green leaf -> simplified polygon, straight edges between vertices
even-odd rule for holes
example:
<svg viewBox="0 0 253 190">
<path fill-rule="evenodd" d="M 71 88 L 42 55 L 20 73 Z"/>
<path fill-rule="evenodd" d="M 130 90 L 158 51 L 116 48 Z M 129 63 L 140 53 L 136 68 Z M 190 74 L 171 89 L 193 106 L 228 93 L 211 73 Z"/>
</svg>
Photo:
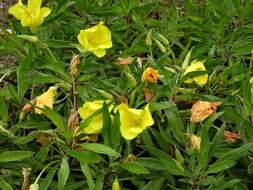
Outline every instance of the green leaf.
<svg viewBox="0 0 253 190">
<path fill-rule="evenodd" d="M 88 165 L 88 164 L 83 163 L 79 163 L 81 164 L 81 169 L 85 176 L 86 177 L 89 188 L 89 190 L 93 190 L 94 188 L 94 184 L 91 174 L 90 169 Z"/>
<path fill-rule="evenodd" d="M 111 121 L 110 114 L 108 108 L 108 106 L 104 101 L 103 106 L 103 123 L 102 134 L 104 141 L 104 145 L 106 146 L 110 146 L 111 144 Z"/>
<path fill-rule="evenodd" d="M 0 189 L 5 190 L 13 190 L 13 189 L 10 184 L 8 184 L 1 176 L 0 178 Z"/>
<path fill-rule="evenodd" d="M 95 143 L 84 143 L 86 144 L 81 144 L 82 147 L 93 152 L 95 152 L 101 154 L 105 154 L 109 156 L 118 157 L 122 156 L 117 152 L 111 148 L 101 144 Z"/>
<path fill-rule="evenodd" d="M 165 180 L 166 179 L 162 177 L 151 181 L 149 181 L 144 187 L 143 186 L 141 190 L 153 190 L 158 189 L 156 190 L 161 189 L 163 189 L 163 185 Z"/>
<path fill-rule="evenodd" d="M 204 128 L 202 128 L 201 133 L 201 143 L 199 155 L 198 161 L 199 159 L 199 169 L 204 170 L 207 166 L 209 157 L 208 157 L 210 145 L 209 140 L 209 136 L 208 131 Z"/>
<path fill-rule="evenodd" d="M 49 171 L 46 177 L 44 178 L 39 186 L 39 190 L 47 190 L 51 183 L 52 183 L 53 177 L 54 177 L 56 172 L 56 168 L 54 168 L 50 170 Z"/>
<path fill-rule="evenodd" d="M 240 179 L 231 179 L 233 180 L 228 180 L 230 181 L 226 182 L 222 185 L 217 188 L 214 189 L 216 190 L 222 190 L 231 189 L 233 186 L 241 181 Z"/>
<path fill-rule="evenodd" d="M 217 173 L 227 169 L 235 165 L 236 163 L 236 162 L 229 160 L 220 160 L 219 162 L 219 160 L 214 163 L 215 164 L 210 165 L 207 171 L 207 173 Z"/>
<path fill-rule="evenodd" d="M 185 174 L 184 168 L 183 167 L 179 162 L 174 159 L 160 159 L 161 162 L 165 169 L 170 173 L 174 175 L 180 175 L 184 176 Z"/>
<path fill-rule="evenodd" d="M 113 149 L 117 150 L 120 145 L 121 137 L 120 128 L 120 124 L 119 113 L 118 111 L 114 117 L 112 127 L 113 130 L 111 130 L 111 141 Z"/>
<path fill-rule="evenodd" d="M 34 153 L 30 151 L 6 151 L 0 154 L 0 162 L 7 162 L 16 161 L 20 161 L 26 158 L 31 157 Z"/>
<path fill-rule="evenodd" d="M 25 59 L 21 60 L 17 69 L 17 76 L 18 90 L 18 94 L 19 98 L 23 97 L 23 96 L 28 88 L 29 80 L 27 80 L 29 71 L 30 71 L 32 60 L 33 53 L 33 49 L 31 48 L 29 48 L 29 50 L 28 54 Z"/>
<path fill-rule="evenodd" d="M 63 132 L 65 138 L 69 141 L 71 140 L 72 136 L 71 132 L 67 126 L 66 124 L 66 120 L 58 113 L 52 109 L 48 107 L 46 107 L 45 110 L 46 111 L 46 115 L 60 131 Z"/>
<path fill-rule="evenodd" d="M 61 162 L 60 168 L 58 172 L 58 190 L 63 190 L 65 186 L 70 173 L 69 168 L 68 159 L 65 155 L 62 159 L 62 164 Z"/>
<path fill-rule="evenodd" d="M 130 162 L 126 162 L 122 164 L 122 167 L 128 171 L 135 174 L 148 174 L 150 173 L 148 169 L 136 161 L 132 161 Z"/>
<path fill-rule="evenodd" d="M 0 106 L 1 104 L 0 109 L 0 119 L 5 122 L 9 121 L 8 120 L 8 106 L 6 102 L 4 97 L 2 96 L 0 96 Z"/>
<path fill-rule="evenodd" d="M 99 155 L 93 152 L 87 151 L 82 151 L 78 152 L 73 150 L 70 150 L 66 151 L 68 155 L 73 157 L 80 161 L 80 162 L 88 164 L 93 164 L 98 163 L 104 160 L 103 159 L 100 155 Z"/>
<path fill-rule="evenodd" d="M 246 144 L 245 144 L 238 148 L 234 149 L 231 150 L 231 151 L 223 153 L 218 156 L 218 160 L 230 160 L 235 161 L 242 157 L 247 156 L 247 154 L 248 156 L 250 149 L 252 153 L 252 151 L 253 143 L 248 143 Z"/>
</svg>

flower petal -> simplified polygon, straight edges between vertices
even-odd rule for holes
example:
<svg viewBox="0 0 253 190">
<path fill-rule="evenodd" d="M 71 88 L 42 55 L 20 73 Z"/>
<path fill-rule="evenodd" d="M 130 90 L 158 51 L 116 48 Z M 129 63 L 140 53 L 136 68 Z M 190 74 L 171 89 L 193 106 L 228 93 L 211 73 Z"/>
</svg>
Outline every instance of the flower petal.
<svg viewBox="0 0 253 190">
<path fill-rule="evenodd" d="M 102 57 L 106 54 L 106 50 L 104 49 L 98 49 L 91 51 L 98 57 Z"/>
<path fill-rule="evenodd" d="M 34 13 L 39 15 L 40 8 L 42 1 L 43 0 L 28 0 L 28 10 Z"/>
<path fill-rule="evenodd" d="M 16 19 L 21 20 L 23 16 L 27 10 L 27 8 L 23 5 L 21 0 L 19 0 L 19 2 L 14 5 L 13 6 L 9 8 L 8 12 L 13 15 Z"/>
<path fill-rule="evenodd" d="M 84 133 L 89 134 L 96 134 L 100 133 L 103 126 L 103 116 L 104 115 L 100 114 L 96 116 L 92 119 L 92 120 L 90 124 L 85 128 L 83 130 Z"/>
</svg>

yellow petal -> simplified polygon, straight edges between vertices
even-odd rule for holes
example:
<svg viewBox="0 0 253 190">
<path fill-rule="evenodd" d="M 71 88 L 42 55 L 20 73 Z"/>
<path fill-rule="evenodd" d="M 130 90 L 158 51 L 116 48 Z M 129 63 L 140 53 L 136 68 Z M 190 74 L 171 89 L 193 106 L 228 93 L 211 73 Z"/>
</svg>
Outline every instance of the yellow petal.
<svg viewBox="0 0 253 190">
<path fill-rule="evenodd" d="M 83 120 L 87 118 L 97 111 L 98 110 L 102 108 L 103 104 L 104 101 L 95 101 L 91 102 L 87 102 L 83 104 L 83 107 L 79 108 L 78 111 L 80 115 Z"/>
<path fill-rule="evenodd" d="M 148 126 L 152 126 L 154 123 L 154 121 L 151 114 L 149 109 L 149 105 L 146 105 L 144 109 L 144 111 L 142 115 L 143 123 L 143 125 L 146 129 Z"/>
<path fill-rule="evenodd" d="M 113 47 L 112 46 L 111 37 L 111 33 L 109 29 L 105 26 L 103 24 L 99 23 L 97 26 L 96 31 L 90 36 L 89 40 L 91 44 L 97 48 L 105 49 Z"/>
<path fill-rule="evenodd" d="M 13 15 L 16 19 L 21 20 L 23 16 L 27 10 L 27 8 L 23 5 L 21 0 L 19 0 L 19 2 L 14 5 L 13 6 L 9 8 L 8 12 Z"/>
<path fill-rule="evenodd" d="M 86 51 L 91 51 L 95 49 L 96 48 L 91 45 L 93 44 L 90 44 L 88 40 L 91 35 L 92 35 L 93 31 L 93 30 L 91 27 L 90 29 L 82 30 L 80 32 L 78 36 L 78 40 L 79 42 L 83 47 Z"/>
<path fill-rule="evenodd" d="M 206 70 L 204 65 L 204 61 L 201 61 L 195 60 L 191 62 L 190 66 L 187 67 L 184 73 L 184 75 L 191 72 L 198 71 L 204 71 Z M 203 75 L 191 78 L 189 78 L 183 82 L 188 83 L 190 83 L 194 82 L 200 86 L 202 87 L 203 86 L 207 83 L 208 79 L 208 75 L 206 74 Z"/>
<path fill-rule="evenodd" d="M 48 90 L 41 95 L 37 97 L 36 98 L 36 104 L 35 113 L 39 114 L 43 114 L 44 112 L 40 109 L 42 109 L 46 106 L 50 108 L 53 108 L 54 100 L 55 95 L 56 97 L 57 92 L 57 88 L 55 87 L 50 87 Z"/>
<path fill-rule="evenodd" d="M 27 11 L 25 14 L 24 13 L 21 19 L 21 24 L 23 27 L 32 26 L 33 24 L 32 25 L 33 21 L 32 18 Z"/>
<path fill-rule="evenodd" d="M 83 132 L 87 134 L 96 134 L 100 133 L 103 126 L 103 117 L 102 113 L 98 115 L 93 118 L 91 122 L 87 127 L 83 129 Z"/>
<path fill-rule="evenodd" d="M 37 15 L 39 15 L 40 8 L 42 1 L 43 0 L 28 0 L 28 10 L 33 13 Z"/>
<path fill-rule="evenodd" d="M 99 49 L 91 51 L 98 57 L 102 57 L 106 54 L 106 50 L 104 49 Z"/>
<path fill-rule="evenodd" d="M 195 82 L 197 84 L 202 87 L 207 83 L 208 79 L 208 75 L 206 74 L 204 75 L 203 75 L 196 77 L 193 79 Z"/>
</svg>

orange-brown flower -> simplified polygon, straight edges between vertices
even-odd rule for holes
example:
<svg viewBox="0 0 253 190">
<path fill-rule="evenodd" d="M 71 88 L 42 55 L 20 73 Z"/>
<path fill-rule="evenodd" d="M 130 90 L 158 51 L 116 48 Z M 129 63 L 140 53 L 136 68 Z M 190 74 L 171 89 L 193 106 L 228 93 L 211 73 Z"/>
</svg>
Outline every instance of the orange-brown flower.
<svg viewBox="0 0 253 190">
<path fill-rule="evenodd" d="M 145 82 L 157 83 L 158 79 L 158 71 L 150 67 L 149 67 L 143 72 L 142 77 L 142 81 Z"/>
<path fill-rule="evenodd" d="M 199 101 L 195 103 L 194 103 L 191 109 L 191 122 L 196 123 L 204 121 L 206 118 L 216 111 L 217 107 L 221 105 L 221 102 L 213 102 L 203 101 Z"/>
<path fill-rule="evenodd" d="M 224 131 L 224 138 L 227 142 L 231 143 L 235 143 L 236 141 L 240 140 L 240 134 L 239 133 L 235 133 L 228 131 Z"/>
</svg>

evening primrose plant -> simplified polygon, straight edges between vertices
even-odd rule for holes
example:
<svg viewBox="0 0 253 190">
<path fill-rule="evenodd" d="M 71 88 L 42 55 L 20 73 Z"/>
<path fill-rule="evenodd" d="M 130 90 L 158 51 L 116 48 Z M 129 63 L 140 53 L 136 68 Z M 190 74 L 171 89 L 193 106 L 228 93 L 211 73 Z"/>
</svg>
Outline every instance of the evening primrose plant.
<svg viewBox="0 0 253 190">
<path fill-rule="evenodd" d="M 3 0 L 0 4 L 0 21 L 4 21 L 0 34 L 0 189 L 9 190 L 19 189 L 28 190 L 77 190 L 81 189 L 98 190 L 191 190 L 250 190 L 253 186 L 252 180 L 253 170 L 253 126 L 252 87 L 253 5 L 251 1 L 238 1 L 234 0 L 220 1 L 139 1 L 84 0 L 66 1 L 47 0 L 7 1 Z"/>
</svg>

